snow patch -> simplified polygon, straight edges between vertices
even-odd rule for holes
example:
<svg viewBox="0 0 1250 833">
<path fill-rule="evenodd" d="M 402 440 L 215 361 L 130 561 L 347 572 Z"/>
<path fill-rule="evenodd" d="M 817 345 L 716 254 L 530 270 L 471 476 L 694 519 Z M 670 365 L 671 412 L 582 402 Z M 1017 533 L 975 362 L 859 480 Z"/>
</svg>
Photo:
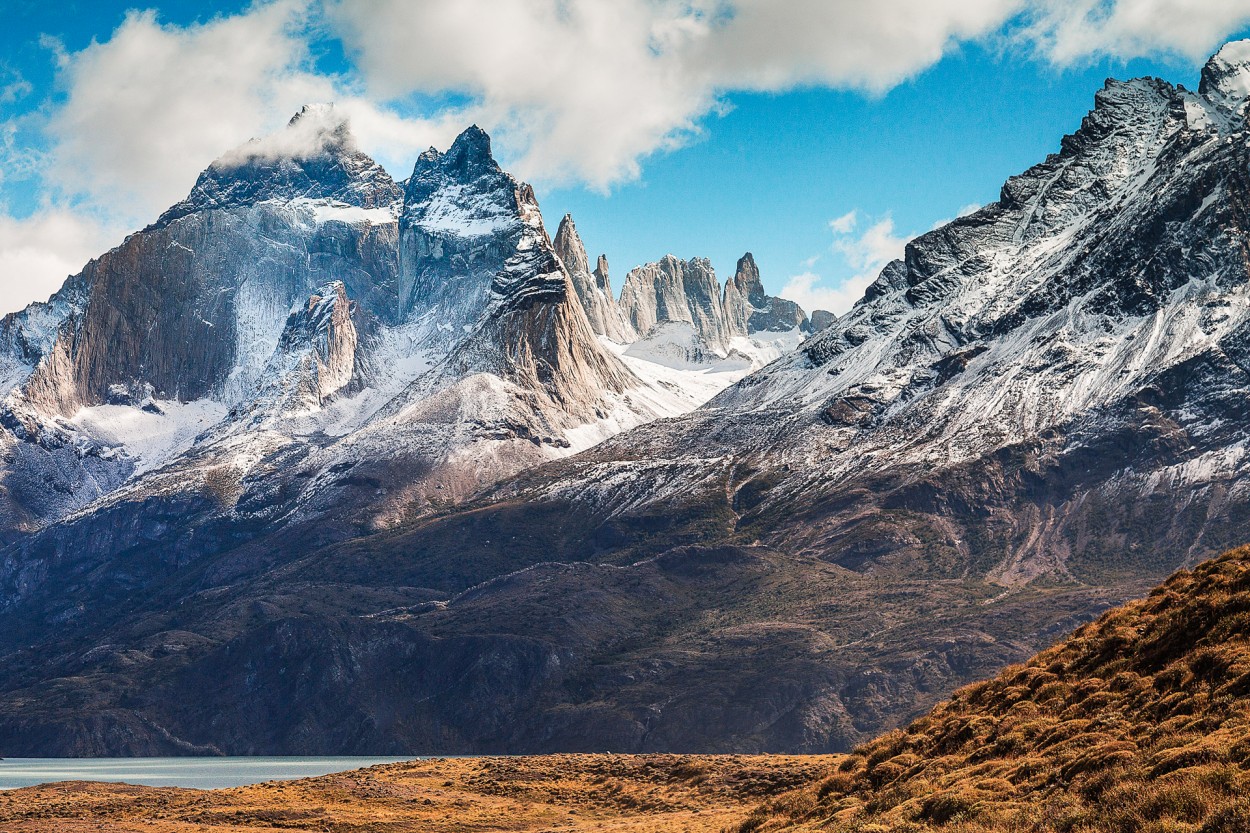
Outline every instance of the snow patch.
<svg viewBox="0 0 1250 833">
<path fill-rule="evenodd" d="M 106 446 L 119 447 L 137 461 L 135 475 L 149 471 L 190 448 L 201 433 L 224 419 L 229 411 L 224 404 L 208 400 L 200 400 L 188 403 L 161 400 L 152 402 L 150 409 L 125 405 L 99 405 L 80 409 L 70 421 L 74 426 Z"/>
</svg>

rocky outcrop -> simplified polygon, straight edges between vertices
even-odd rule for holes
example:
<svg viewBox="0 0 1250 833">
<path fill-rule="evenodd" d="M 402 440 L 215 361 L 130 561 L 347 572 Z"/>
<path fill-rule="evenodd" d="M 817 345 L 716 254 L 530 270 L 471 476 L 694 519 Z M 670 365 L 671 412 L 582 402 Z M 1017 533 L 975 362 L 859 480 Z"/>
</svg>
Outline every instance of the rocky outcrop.
<svg viewBox="0 0 1250 833">
<path fill-rule="evenodd" d="M 762 284 L 759 271 L 752 254 L 748 251 L 737 263 L 735 273 L 726 283 L 723 295 L 723 307 L 726 330 L 734 335 L 747 336 L 755 333 L 801 331 L 807 331 L 811 329 L 806 314 L 795 302 L 766 295 Z"/>
<path fill-rule="evenodd" d="M 562 220 L 553 241 L 556 252 L 569 274 L 578 297 L 593 331 L 621 344 L 632 342 L 637 337 L 616 300 L 611 287 L 606 256 L 600 255 L 592 274 L 585 248 L 570 215 L 566 214 Z"/>
<path fill-rule="evenodd" d="M 625 355 L 648 358 L 675 367 L 744 362 L 749 366 L 761 366 L 796 346 L 811 330 L 806 316 L 796 303 L 766 295 L 752 255 L 748 252 L 738 263 L 735 275 L 721 288 L 709 261 L 699 258 L 683 261 L 670 255 L 657 262 L 634 269 L 627 277 L 619 303 L 638 336 Z"/>
<path fill-rule="evenodd" d="M 281 404 L 284 409 L 303 409 L 320 407 L 340 393 L 349 392 L 359 384 L 357 351 L 359 342 L 358 332 L 352 317 L 356 304 L 348 298 L 344 284 L 339 280 L 321 288 L 290 315 L 274 356 L 266 370 L 265 377 L 286 393 L 287 399 Z"/>
<path fill-rule="evenodd" d="M 837 320 L 837 316 L 833 313 L 825 310 L 817 309 L 812 312 L 810 316 L 810 326 L 813 334 L 822 332 L 834 325 Z"/>
<path fill-rule="evenodd" d="M 1199 88 L 1199 95 L 1202 100 L 1196 101 L 1190 99 L 1187 103 L 1201 107 L 1208 103 L 1243 123 L 1246 116 L 1246 104 L 1250 97 L 1250 41 L 1238 41 L 1227 44 L 1203 67 Z"/>
<path fill-rule="evenodd" d="M 635 268 L 627 275 L 619 303 L 634 330 L 643 338 L 651 336 L 659 324 L 686 324 L 692 332 L 696 346 L 707 351 L 727 351 L 731 333 L 727 332 L 721 300 L 721 290 L 710 261 L 704 258 L 693 258 L 685 262 L 672 255 L 667 255 L 659 261 Z"/>
</svg>

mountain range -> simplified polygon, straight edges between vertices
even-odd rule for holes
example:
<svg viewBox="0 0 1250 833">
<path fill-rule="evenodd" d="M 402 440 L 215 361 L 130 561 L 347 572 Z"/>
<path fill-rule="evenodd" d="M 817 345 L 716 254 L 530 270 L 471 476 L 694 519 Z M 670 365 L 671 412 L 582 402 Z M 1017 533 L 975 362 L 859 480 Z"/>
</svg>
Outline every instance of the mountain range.
<svg viewBox="0 0 1250 833">
<path fill-rule="evenodd" d="M 913 240 L 847 315 L 834 319 L 767 296 L 750 254 L 722 287 L 707 260 L 667 257 L 630 271 L 615 298 L 603 256 L 592 269 L 571 217 L 549 238 L 533 190 L 498 167 L 482 130 L 469 128 L 446 152 L 426 151 L 399 183 L 360 151 L 333 107 L 306 107 L 283 132 L 227 153 L 204 172 L 186 200 L 69 279 L 55 297 L 0 322 L 3 476 L 0 504 L 0 750 L 11 755 L 654 751 L 839 751 L 908 721 L 962 684 L 991 674 L 1174 571 L 1250 538 L 1246 435 L 1250 381 L 1250 41 L 1214 55 L 1196 92 L 1154 78 L 1107 83 L 1079 128 L 1051 157 L 1005 183 L 998 201 Z"/>
</svg>

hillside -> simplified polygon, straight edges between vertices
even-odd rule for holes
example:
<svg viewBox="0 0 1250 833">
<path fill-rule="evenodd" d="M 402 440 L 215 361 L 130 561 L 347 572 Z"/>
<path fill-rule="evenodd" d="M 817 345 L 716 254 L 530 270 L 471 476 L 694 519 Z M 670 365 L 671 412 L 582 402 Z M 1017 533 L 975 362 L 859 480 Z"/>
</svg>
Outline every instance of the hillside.
<svg viewBox="0 0 1250 833">
<path fill-rule="evenodd" d="M 1148 833 L 1230 833 L 1250 827 L 1250 549 L 1246 546 L 1172 577 L 1145 599 L 1116 608 L 1025 664 L 1007 668 L 994 679 L 965 688 L 913 725 L 855 749 L 820 785 L 790 794 L 759 810 L 737 828 L 738 833 L 789 830 L 989 832 L 996 831 L 1141 831 Z"/>
</svg>

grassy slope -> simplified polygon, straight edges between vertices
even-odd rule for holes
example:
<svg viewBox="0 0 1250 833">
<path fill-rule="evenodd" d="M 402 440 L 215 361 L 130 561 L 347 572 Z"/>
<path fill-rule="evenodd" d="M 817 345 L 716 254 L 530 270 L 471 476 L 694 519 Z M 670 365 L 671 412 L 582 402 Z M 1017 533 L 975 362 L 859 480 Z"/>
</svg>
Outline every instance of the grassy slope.
<svg viewBox="0 0 1250 833">
<path fill-rule="evenodd" d="M 1231 833 L 1250 830 L 1250 547 L 1243 547 L 1169 579 L 1146 599 L 1118 607 L 1025 664 L 1006 669 L 994 679 L 967 687 L 912 725 L 858 748 L 819 784 L 785 795 L 762 807 L 736 828 L 738 832 L 817 829 L 849 833 L 941 830 L 950 833 L 1070 831 L 1074 833 Z"/>
<path fill-rule="evenodd" d="M 517 758 L 439 759 L 388 765 L 301 781 L 268 783 L 235 789 L 206 791 L 73 782 L 0 793 L 0 831 L 7 833 L 192 833 L 273 833 L 280 830 L 392 833 L 489 833 L 493 831 L 615 831 L 619 833 L 712 833 L 739 822 L 763 797 L 807 783 L 829 769 L 835 759 L 822 756 L 676 756 L 565 755 Z"/>
</svg>

